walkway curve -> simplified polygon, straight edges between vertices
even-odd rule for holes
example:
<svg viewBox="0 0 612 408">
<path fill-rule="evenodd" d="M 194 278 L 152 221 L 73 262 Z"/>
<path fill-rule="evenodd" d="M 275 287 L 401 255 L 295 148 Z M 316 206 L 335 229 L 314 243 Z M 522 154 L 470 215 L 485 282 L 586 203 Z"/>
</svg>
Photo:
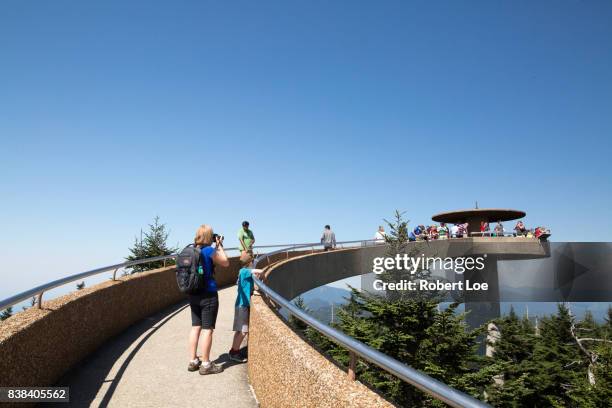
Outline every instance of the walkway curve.
<svg viewBox="0 0 612 408">
<path fill-rule="evenodd" d="M 74 406 L 111 407 L 234 407 L 238 408 L 257 407 L 257 403 L 248 384 L 246 364 L 235 364 L 227 359 L 227 352 L 230 347 L 233 333 L 232 328 L 236 287 L 232 286 L 219 291 L 220 307 L 211 356 L 226 367 L 224 372 L 217 375 L 202 376 L 195 372 L 187 372 L 187 337 L 191 325 L 189 308 L 186 302 L 179 303 L 139 322 L 109 341 L 73 369 L 59 381 L 57 385 L 70 387 L 70 404 L 57 404 L 58 407 Z"/>
</svg>

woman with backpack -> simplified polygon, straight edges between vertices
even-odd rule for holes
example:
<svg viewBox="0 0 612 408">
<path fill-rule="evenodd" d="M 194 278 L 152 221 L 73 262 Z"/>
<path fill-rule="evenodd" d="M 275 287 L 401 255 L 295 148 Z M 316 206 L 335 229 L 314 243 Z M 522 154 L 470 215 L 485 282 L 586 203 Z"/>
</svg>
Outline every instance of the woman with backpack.
<svg viewBox="0 0 612 408">
<path fill-rule="evenodd" d="M 195 246 L 200 252 L 200 263 L 198 271 L 202 276 L 202 285 L 194 293 L 189 295 L 189 302 L 191 310 L 192 327 L 189 338 L 190 360 L 187 371 L 198 371 L 202 375 L 221 373 L 224 368 L 210 361 L 210 353 L 219 304 L 216 282 L 214 278 L 214 266 L 229 267 L 229 261 L 223 249 L 223 238 L 214 234 L 211 225 L 202 225 L 198 228 L 194 241 Z M 203 332 L 202 352 L 201 361 L 197 354 L 197 347 L 202 330 Z M 212 247 L 213 239 L 216 245 Z"/>
</svg>

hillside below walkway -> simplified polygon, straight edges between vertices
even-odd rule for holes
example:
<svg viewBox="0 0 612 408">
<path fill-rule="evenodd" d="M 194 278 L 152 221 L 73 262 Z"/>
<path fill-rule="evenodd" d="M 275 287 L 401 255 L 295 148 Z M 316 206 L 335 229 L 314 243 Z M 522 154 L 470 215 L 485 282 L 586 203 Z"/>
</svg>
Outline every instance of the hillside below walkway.
<svg viewBox="0 0 612 408">
<path fill-rule="evenodd" d="M 219 291 L 220 308 L 210 357 L 226 369 L 220 374 L 203 376 L 196 372 L 188 372 L 188 335 L 191 325 L 189 305 L 184 301 L 137 323 L 108 342 L 82 362 L 56 384 L 70 387 L 70 404 L 55 404 L 59 407 L 75 406 L 116 407 L 231 407 L 239 408 L 258 406 L 248 384 L 246 364 L 237 364 L 229 360 L 227 353 L 230 348 L 233 334 L 232 328 L 236 287 L 232 286 Z"/>
</svg>

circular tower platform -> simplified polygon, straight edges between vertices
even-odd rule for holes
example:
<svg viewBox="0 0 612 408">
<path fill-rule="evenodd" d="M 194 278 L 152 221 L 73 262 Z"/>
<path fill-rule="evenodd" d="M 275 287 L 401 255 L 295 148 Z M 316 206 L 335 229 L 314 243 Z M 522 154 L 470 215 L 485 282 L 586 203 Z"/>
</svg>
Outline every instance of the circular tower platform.
<svg viewBox="0 0 612 408">
<path fill-rule="evenodd" d="M 437 222 L 452 223 L 469 223 L 468 231 L 471 233 L 480 231 L 480 224 L 482 220 L 490 223 L 500 221 L 509 221 L 519 219 L 525 217 L 526 213 L 523 211 L 511 209 L 483 208 L 481 209 L 472 209 L 458 210 L 440 213 L 432 216 L 432 220 Z"/>
</svg>

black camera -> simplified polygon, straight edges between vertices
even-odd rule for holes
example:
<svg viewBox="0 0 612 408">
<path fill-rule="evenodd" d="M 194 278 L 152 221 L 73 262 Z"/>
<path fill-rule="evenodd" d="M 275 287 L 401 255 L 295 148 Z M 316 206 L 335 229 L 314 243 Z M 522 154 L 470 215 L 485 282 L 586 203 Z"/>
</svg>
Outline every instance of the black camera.
<svg viewBox="0 0 612 408">
<path fill-rule="evenodd" d="M 212 242 L 215 243 L 217 242 L 217 239 L 222 243 L 224 239 L 224 236 L 219 234 L 213 233 L 212 238 Z"/>
</svg>

